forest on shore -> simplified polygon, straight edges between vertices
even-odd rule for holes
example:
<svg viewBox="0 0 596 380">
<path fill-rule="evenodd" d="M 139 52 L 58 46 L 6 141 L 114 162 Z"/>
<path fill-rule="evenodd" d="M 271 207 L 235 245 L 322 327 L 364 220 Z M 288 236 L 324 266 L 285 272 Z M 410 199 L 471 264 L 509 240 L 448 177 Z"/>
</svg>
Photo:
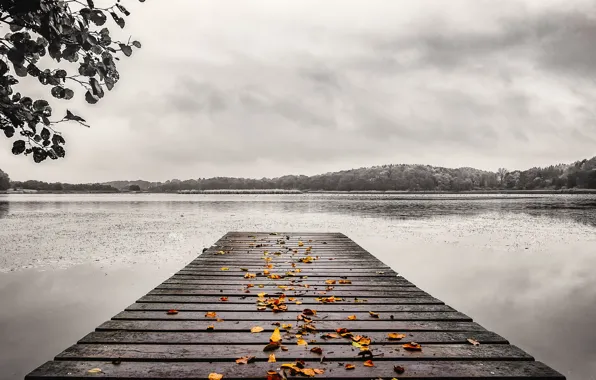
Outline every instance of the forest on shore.
<svg viewBox="0 0 596 380">
<path fill-rule="evenodd" d="M 106 192 L 139 191 L 161 193 L 184 191 L 223 190 L 229 189 L 240 190 L 256 190 L 277 189 L 311 191 L 452 191 L 536 190 L 596 189 L 596 157 L 569 164 L 559 164 L 546 167 L 509 171 L 503 168 L 493 172 L 466 167 L 462 168 L 449 168 L 424 165 L 398 164 L 359 168 L 310 176 L 300 175 L 290 175 L 274 178 L 251 179 L 247 178 L 220 177 L 183 180 L 174 179 L 163 182 L 152 182 L 140 180 L 130 181 L 115 181 L 104 183 L 82 184 L 50 183 L 32 180 L 26 181 L 10 181 L 8 176 L 0 170 L 0 190 L 15 189 L 33 190 L 51 192 Z"/>
</svg>

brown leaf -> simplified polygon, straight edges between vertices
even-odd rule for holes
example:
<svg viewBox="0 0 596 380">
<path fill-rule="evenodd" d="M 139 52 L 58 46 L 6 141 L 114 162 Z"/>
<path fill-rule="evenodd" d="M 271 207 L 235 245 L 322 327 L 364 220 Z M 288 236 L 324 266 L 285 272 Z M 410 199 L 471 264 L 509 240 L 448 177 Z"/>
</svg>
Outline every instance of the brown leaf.
<svg viewBox="0 0 596 380">
<path fill-rule="evenodd" d="M 477 346 L 481 344 L 476 340 L 472 338 L 468 338 L 467 341 L 471 344 L 475 346 Z"/>
<path fill-rule="evenodd" d="M 402 366 L 394 366 L 394 371 L 399 374 L 403 374 L 405 372 L 405 368 Z"/>
<path fill-rule="evenodd" d="M 239 364 L 247 364 L 255 360 L 255 356 L 246 356 L 236 359 L 236 363 Z"/>
<path fill-rule="evenodd" d="M 267 372 L 267 380 L 282 380 L 282 379 L 281 375 L 276 372 L 277 371 L 271 370 Z"/>
<path fill-rule="evenodd" d="M 370 316 L 373 318 L 379 318 L 379 314 L 371 311 L 369 311 Z"/>
<path fill-rule="evenodd" d="M 371 360 L 367 360 L 362 364 L 365 366 L 369 367 L 373 367 L 374 365 L 373 361 Z"/>
<path fill-rule="evenodd" d="M 322 348 L 320 347 L 314 347 L 309 350 L 312 352 L 318 354 L 322 354 L 323 352 Z"/>
<path fill-rule="evenodd" d="M 405 334 L 397 333 L 389 333 L 388 335 L 388 339 L 391 340 L 400 340 L 406 337 L 406 335 Z"/>
<path fill-rule="evenodd" d="M 316 310 L 310 309 L 304 309 L 302 313 L 305 315 L 310 316 L 312 316 L 316 314 Z"/>
<path fill-rule="evenodd" d="M 263 350 L 264 351 L 272 351 L 278 349 L 280 346 L 279 342 L 271 342 L 265 346 Z"/>
<path fill-rule="evenodd" d="M 422 349 L 421 345 L 415 342 L 411 342 L 411 343 L 404 344 L 402 347 L 407 350 L 412 351 L 421 351 Z"/>
<path fill-rule="evenodd" d="M 211 380 L 220 380 L 224 377 L 223 376 L 222 374 L 215 373 L 211 373 L 208 375 L 208 379 Z"/>
</svg>

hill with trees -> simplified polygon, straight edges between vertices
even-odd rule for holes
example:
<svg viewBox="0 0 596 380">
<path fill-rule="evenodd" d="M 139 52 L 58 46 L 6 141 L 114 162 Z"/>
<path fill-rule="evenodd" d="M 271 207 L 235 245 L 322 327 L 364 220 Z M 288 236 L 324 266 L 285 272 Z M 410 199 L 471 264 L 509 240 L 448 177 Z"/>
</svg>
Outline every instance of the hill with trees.
<svg viewBox="0 0 596 380">
<path fill-rule="evenodd" d="M 0 191 L 4 191 L 10 188 L 10 179 L 8 175 L 0 169 Z"/>
<path fill-rule="evenodd" d="M 287 175 L 282 177 L 257 179 L 224 177 L 204 178 L 184 180 L 173 179 L 165 182 L 131 181 L 114 181 L 101 184 L 80 184 L 76 185 L 35 181 L 13 182 L 11 187 L 44 191 L 97 191 L 106 192 L 129 191 L 141 191 L 162 193 L 195 190 L 199 191 L 231 189 L 256 190 L 275 189 L 313 191 L 446 191 L 451 192 L 468 191 L 519 190 L 596 189 L 596 157 L 569 164 L 561 164 L 540 168 L 536 167 L 523 171 L 519 170 L 511 171 L 502 168 L 494 172 L 465 167 L 457 169 L 424 165 L 410 165 L 402 164 L 367 167 L 311 176 L 299 175 Z"/>
</svg>

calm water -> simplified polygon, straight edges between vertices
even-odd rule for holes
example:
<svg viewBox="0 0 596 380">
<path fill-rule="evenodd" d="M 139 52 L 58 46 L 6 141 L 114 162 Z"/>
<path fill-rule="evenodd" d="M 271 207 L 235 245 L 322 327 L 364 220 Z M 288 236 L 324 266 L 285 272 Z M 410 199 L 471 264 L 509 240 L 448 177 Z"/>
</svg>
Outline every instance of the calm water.
<svg viewBox="0 0 596 380">
<path fill-rule="evenodd" d="M 0 379 L 21 378 L 32 369 L 46 361 L 163 281 L 229 230 L 326 231 L 343 232 L 422 288 L 524 349 L 574 380 L 596 379 L 596 196 L 460 196 L 234 195 L 0 195 Z"/>
</svg>

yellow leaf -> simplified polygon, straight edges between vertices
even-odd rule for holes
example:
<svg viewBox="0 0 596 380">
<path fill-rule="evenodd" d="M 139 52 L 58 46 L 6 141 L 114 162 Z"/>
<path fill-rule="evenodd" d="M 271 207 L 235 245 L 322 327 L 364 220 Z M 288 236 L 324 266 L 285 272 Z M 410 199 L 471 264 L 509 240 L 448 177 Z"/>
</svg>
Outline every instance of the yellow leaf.
<svg viewBox="0 0 596 380">
<path fill-rule="evenodd" d="M 301 241 L 298 241 L 298 246 L 301 247 L 305 244 Z"/>
<path fill-rule="evenodd" d="M 281 325 L 282 329 L 287 330 L 291 329 L 292 328 L 292 324 L 283 324 Z"/>
<path fill-rule="evenodd" d="M 272 352 L 269 356 L 268 362 L 271 363 L 275 363 L 276 361 L 275 355 Z"/>
<path fill-rule="evenodd" d="M 356 368 L 354 364 L 346 364 L 345 367 L 346 370 L 352 370 Z"/>
<path fill-rule="evenodd" d="M 328 279 L 330 280 L 326 280 L 325 283 L 329 285 L 332 285 L 336 283 L 336 280 Z"/>
<path fill-rule="evenodd" d="M 251 333 L 258 333 L 264 331 L 264 328 L 259 326 L 255 326 L 251 328 Z"/>
<path fill-rule="evenodd" d="M 215 373 L 211 373 L 208 375 L 208 379 L 211 380 L 220 380 L 224 377 L 223 376 L 222 374 Z"/>
<path fill-rule="evenodd" d="M 303 339 L 301 338 L 297 340 L 297 344 L 300 345 L 308 345 L 308 343 Z"/>
<path fill-rule="evenodd" d="M 354 315 L 350 315 L 349 317 L 348 315 L 348 320 L 355 320 L 358 318 Z"/>
<path fill-rule="evenodd" d="M 95 373 L 100 373 L 103 371 L 99 368 L 93 368 L 89 370 L 88 369 L 88 373 L 97 374 Z"/>
<path fill-rule="evenodd" d="M 225 252 L 221 250 L 217 252 L 217 254 L 224 255 L 225 253 Z"/>
<path fill-rule="evenodd" d="M 389 333 L 388 335 L 388 339 L 393 340 L 399 340 L 405 338 L 406 336 L 405 334 L 395 333 Z"/>
<path fill-rule="evenodd" d="M 314 369 L 306 368 L 305 368 L 300 371 L 300 372 L 305 375 L 311 377 L 315 376 L 315 372 Z"/>
<path fill-rule="evenodd" d="M 370 316 L 374 318 L 379 318 L 379 314 L 371 311 L 369 311 Z"/>
<path fill-rule="evenodd" d="M 214 312 L 210 311 L 206 313 L 205 316 L 205 317 L 210 318 L 216 318 L 216 313 Z"/>
<path fill-rule="evenodd" d="M 207 328 L 207 330 L 212 330 L 210 331 L 214 330 L 214 325 L 209 325 Z"/>
<path fill-rule="evenodd" d="M 275 329 L 270 338 L 271 343 L 272 342 L 276 342 L 276 343 L 281 341 L 281 336 L 279 328 L 275 328 Z"/>
<path fill-rule="evenodd" d="M 268 294 L 264 292 L 263 292 L 262 293 L 258 293 L 258 297 L 264 297 Z"/>
<path fill-rule="evenodd" d="M 239 364 L 247 364 L 250 362 L 254 361 L 255 357 L 256 356 L 245 356 L 238 359 L 236 359 L 236 363 Z"/>
<path fill-rule="evenodd" d="M 296 301 L 295 304 L 297 305 L 301 305 L 302 303 L 302 301 Z"/>
<path fill-rule="evenodd" d="M 222 267 L 221 270 L 224 271 L 228 271 L 229 269 L 229 267 Z"/>
<path fill-rule="evenodd" d="M 374 362 L 373 364 L 372 360 L 366 360 L 363 364 L 363 365 L 368 367 L 372 367 L 374 366 Z"/>
</svg>

